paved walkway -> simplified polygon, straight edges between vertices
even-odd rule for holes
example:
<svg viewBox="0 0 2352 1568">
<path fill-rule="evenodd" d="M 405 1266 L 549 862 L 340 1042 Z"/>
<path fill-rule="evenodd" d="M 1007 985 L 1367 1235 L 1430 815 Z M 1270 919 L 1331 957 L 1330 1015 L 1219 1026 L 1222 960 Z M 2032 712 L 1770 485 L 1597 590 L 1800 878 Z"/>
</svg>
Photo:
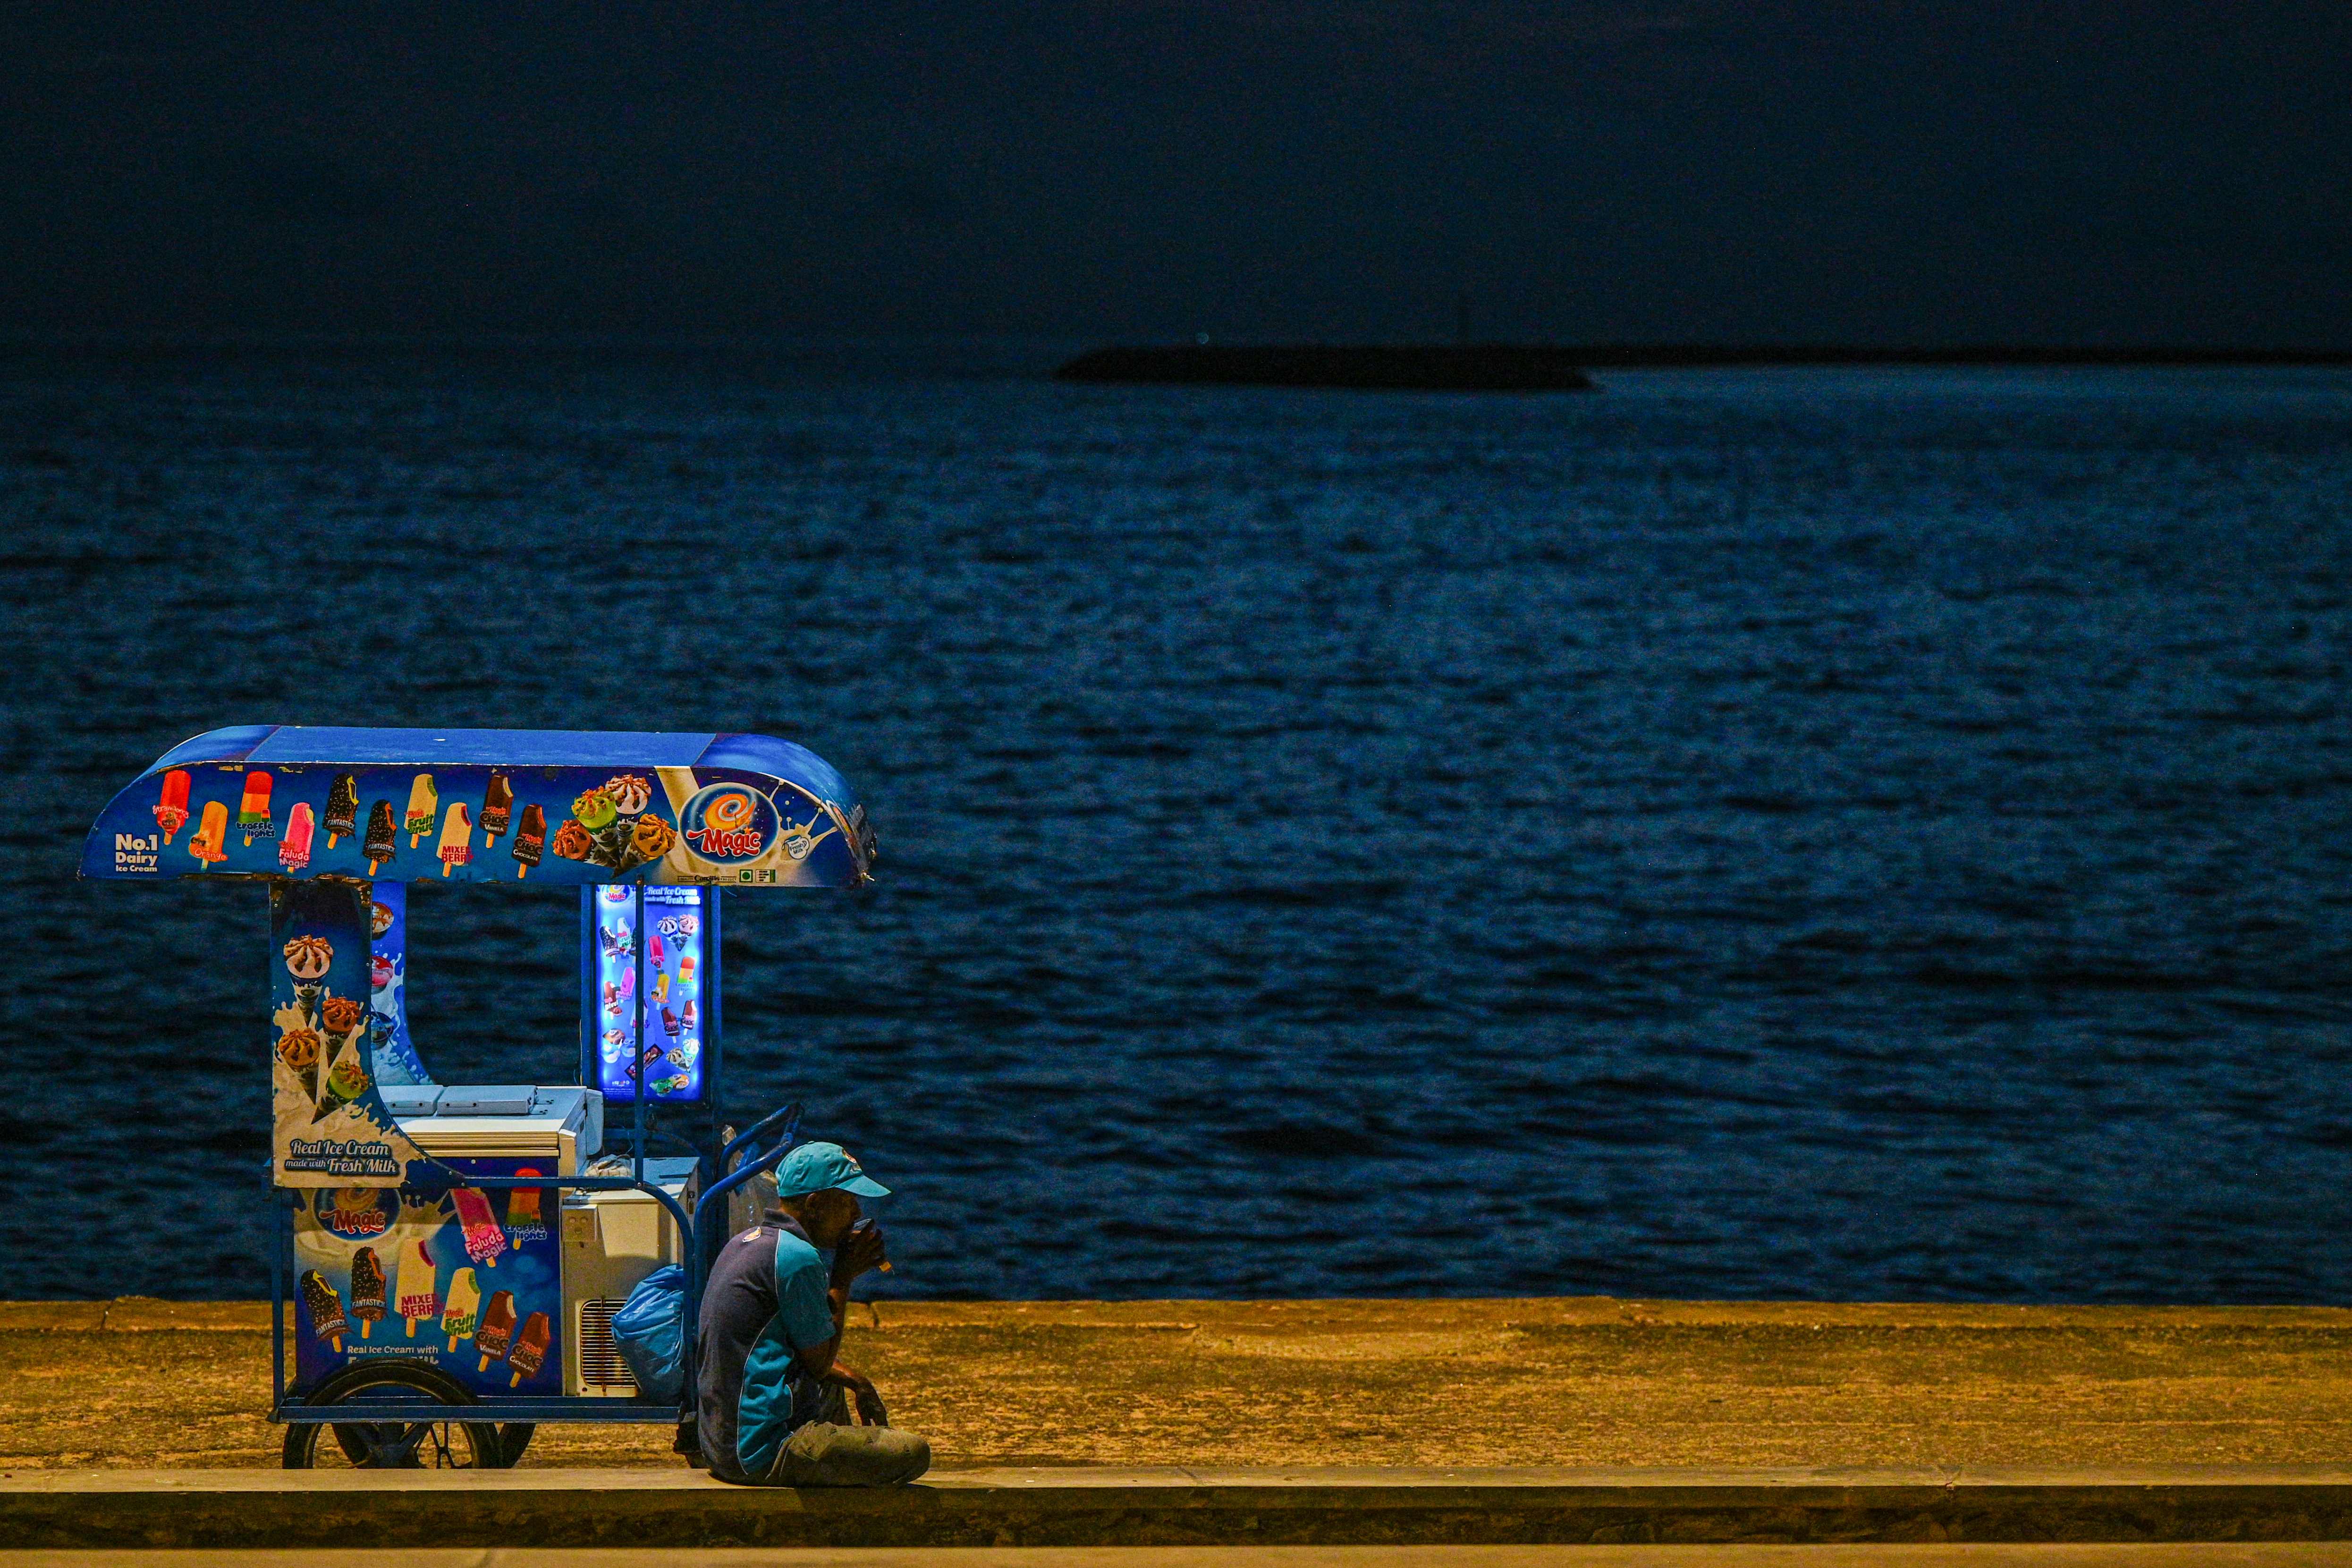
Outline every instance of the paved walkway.
<svg viewBox="0 0 2352 1568">
<path fill-rule="evenodd" d="M 1879 1468 L 2331 1463 L 2352 1455 L 2352 1311 L 2321 1309 L 2164 1309 L 1545 1300 L 891 1304 L 857 1310 L 844 1357 L 877 1378 L 898 1422 L 932 1438 L 942 1468 L 1013 1465 L 1396 1465 Z M 0 1304 L 0 1466 L 275 1466 L 280 1432 L 267 1422 L 268 1316 L 257 1304 Z M 542 1427 L 524 1465 L 677 1467 L 661 1427 Z"/>
</svg>

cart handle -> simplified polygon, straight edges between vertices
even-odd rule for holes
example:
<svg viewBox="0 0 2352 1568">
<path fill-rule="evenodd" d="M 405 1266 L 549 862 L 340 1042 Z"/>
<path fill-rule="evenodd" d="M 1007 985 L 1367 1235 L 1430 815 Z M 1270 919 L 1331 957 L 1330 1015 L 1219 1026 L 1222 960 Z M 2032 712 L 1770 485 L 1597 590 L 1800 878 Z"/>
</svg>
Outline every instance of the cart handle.
<svg viewBox="0 0 2352 1568">
<path fill-rule="evenodd" d="M 706 1261 L 703 1249 L 697 1246 L 688 1252 L 688 1285 L 681 1304 L 681 1327 L 687 1380 L 684 1392 L 687 1409 L 693 1409 L 697 1397 L 698 1370 L 696 1366 L 700 1299 L 706 1283 Z M 714 1205 L 734 1190 L 781 1162 L 793 1146 L 789 1133 L 772 1149 L 716 1183 L 702 1194 L 696 1206 L 693 1234 L 699 1235 Z M 797 1113 L 798 1106 L 788 1108 Z"/>
<path fill-rule="evenodd" d="M 788 1136 L 765 1153 L 747 1162 L 738 1169 L 713 1184 L 699 1197 L 695 1210 L 694 1224 L 698 1231 L 713 1204 L 781 1162 L 793 1146 Z"/>
<path fill-rule="evenodd" d="M 782 1136 L 782 1142 L 789 1145 L 797 1129 L 798 1121 L 803 1108 L 800 1102 L 793 1102 L 777 1110 L 727 1143 L 721 1150 L 719 1164 L 721 1172 L 725 1173 L 737 1152 L 752 1142 L 779 1122 L 790 1118 L 793 1124 Z"/>
</svg>

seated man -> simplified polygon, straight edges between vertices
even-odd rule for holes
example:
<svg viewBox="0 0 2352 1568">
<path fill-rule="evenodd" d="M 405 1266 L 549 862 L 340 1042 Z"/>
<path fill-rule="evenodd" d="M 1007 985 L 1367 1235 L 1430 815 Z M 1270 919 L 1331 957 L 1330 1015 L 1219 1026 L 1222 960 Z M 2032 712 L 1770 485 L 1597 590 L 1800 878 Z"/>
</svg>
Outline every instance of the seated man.
<svg viewBox="0 0 2352 1568">
<path fill-rule="evenodd" d="M 731 1482 L 788 1486 L 877 1486 L 909 1482 L 929 1468 L 930 1448 L 924 1438 L 879 1425 L 851 1425 L 845 1394 L 855 1394 L 861 1415 L 878 1423 L 883 1410 L 869 1381 L 836 1360 L 850 1284 L 884 1257 L 882 1232 L 871 1224 L 860 1227 L 860 1195 L 887 1194 L 837 1143 L 814 1142 L 795 1148 L 777 1168 L 779 1205 L 761 1224 L 733 1237 L 719 1254 L 703 1293 L 698 1330 L 698 1437 L 712 1474 Z"/>
</svg>

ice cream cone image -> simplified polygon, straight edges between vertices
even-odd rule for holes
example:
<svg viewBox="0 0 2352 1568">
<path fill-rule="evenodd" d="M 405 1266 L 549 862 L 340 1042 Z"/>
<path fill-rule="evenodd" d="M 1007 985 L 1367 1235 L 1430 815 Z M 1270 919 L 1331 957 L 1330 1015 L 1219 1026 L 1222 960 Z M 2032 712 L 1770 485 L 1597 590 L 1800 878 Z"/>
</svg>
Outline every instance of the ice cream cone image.
<svg viewBox="0 0 2352 1568">
<path fill-rule="evenodd" d="M 325 1076 L 319 1102 L 313 1117 L 314 1123 L 356 1100 L 367 1088 L 370 1080 L 366 1068 L 352 1039 L 347 1038 L 335 1057 L 331 1067 Z"/>
</svg>

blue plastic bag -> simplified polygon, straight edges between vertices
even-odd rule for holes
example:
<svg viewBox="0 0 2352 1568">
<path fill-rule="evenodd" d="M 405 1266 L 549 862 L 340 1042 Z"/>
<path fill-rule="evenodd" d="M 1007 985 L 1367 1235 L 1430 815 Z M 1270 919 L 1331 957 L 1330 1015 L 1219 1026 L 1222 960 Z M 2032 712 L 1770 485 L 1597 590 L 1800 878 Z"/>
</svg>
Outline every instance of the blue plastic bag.
<svg viewBox="0 0 2352 1568">
<path fill-rule="evenodd" d="M 683 1364 L 683 1304 L 688 1275 L 681 1267 L 668 1265 L 640 1281 L 611 1322 L 617 1352 L 629 1368 L 642 1395 L 663 1403 L 676 1402 L 681 1396 Z"/>
</svg>

